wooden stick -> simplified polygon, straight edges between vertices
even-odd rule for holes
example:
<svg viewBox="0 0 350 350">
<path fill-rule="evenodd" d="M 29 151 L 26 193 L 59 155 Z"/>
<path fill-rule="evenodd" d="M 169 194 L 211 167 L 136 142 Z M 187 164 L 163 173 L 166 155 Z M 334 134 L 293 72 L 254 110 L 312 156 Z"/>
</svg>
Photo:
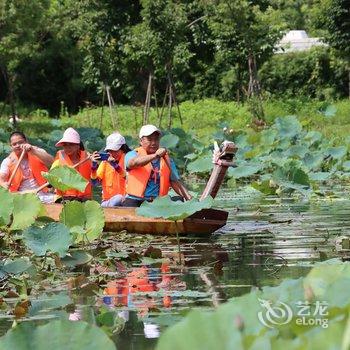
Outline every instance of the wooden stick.
<svg viewBox="0 0 350 350">
<path fill-rule="evenodd" d="M 86 158 L 80 161 L 73 166 L 73 169 L 75 169 L 84 163 L 88 160 L 90 159 L 90 157 L 86 157 Z M 40 192 L 40 191 L 49 185 L 49 182 L 46 182 L 46 183 L 36 189 L 35 192 L 36 193 Z"/>
<path fill-rule="evenodd" d="M 21 162 L 23 159 L 26 152 L 26 151 L 27 150 L 23 149 L 21 154 L 15 167 L 8 182 L 8 186 L 10 187 L 13 180 L 19 167 Z"/>
</svg>

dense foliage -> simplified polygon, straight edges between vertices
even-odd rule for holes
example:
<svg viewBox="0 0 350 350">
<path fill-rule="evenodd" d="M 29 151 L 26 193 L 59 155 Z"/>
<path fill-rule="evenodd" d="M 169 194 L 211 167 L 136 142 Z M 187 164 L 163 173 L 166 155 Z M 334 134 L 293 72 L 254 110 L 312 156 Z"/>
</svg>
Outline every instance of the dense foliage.
<svg viewBox="0 0 350 350">
<path fill-rule="evenodd" d="M 194 310 L 181 322 L 166 331 L 159 341 L 157 349 L 177 349 L 181 350 L 200 349 L 263 349 L 278 349 L 282 348 L 304 350 L 316 346 L 321 349 L 339 348 L 348 349 L 350 344 L 349 335 L 349 300 L 345 292 L 349 283 L 349 263 L 342 263 L 337 259 L 324 262 L 315 266 L 305 278 L 284 280 L 278 287 L 266 287 L 232 299 L 212 313 Z M 316 306 L 321 304 L 326 306 L 325 312 L 319 314 Z M 302 316 L 299 311 L 301 307 L 310 310 L 308 315 Z M 266 314 L 261 317 L 263 308 L 263 301 L 268 303 Z M 290 312 L 290 319 L 284 308 L 285 304 Z"/>
<path fill-rule="evenodd" d="M 306 2 L 282 0 L 260 1 L 175 1 L 171 0 L 137 1 L 86 0 L 82 1 L 18 1 L 0 0 L 0 99 L 12 106 L 12 115 L 16 112 L 16 102 L 45 109 L 54 114 L 59 114 L 62 101 L 70 112 L 90 103 L 98 105 L 107 103 L 106 91 L 110 90 L 115 102 L 136 104 L 145 102 L 150 75 L 153 80 L 151 103 L 161 105 L 170 78 L 176 88 L 176 97 L 181 100 L 214 97 L 229 100 L 243 100 L 249 95 L 254 75 L 250 67 L 260 69 L 262 86 L 272 94 L 290 93 L 322 98 L 344 96 L 348 94 L 346 67 L 348 56 L 348 38 L 346 1 L 315 0 Z M 291 29 L 306 29 L 310 34 L 325 37 L 332 49 L 292 55 L 273 55 L 274 48 L 285 31 Z M 303 79 L 294 80 L 282 64 L 292 60 L 293 74 L 303 74 Z M 338 56 L 345 60 L 335 58 L 333 48 Z"/>
</svg>

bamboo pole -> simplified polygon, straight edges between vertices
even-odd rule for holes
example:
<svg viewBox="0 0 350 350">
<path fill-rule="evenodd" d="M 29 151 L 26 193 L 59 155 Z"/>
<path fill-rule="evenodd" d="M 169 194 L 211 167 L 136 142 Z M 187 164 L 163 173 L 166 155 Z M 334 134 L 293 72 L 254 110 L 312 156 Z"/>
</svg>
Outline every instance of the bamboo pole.
<svg viewBox="0 0 350 350">
<path fill-rule="evenodd" d="M 107 95 L 108 102 L 110 111 L 110 115 L 113 128 L 115 129 L 116 127 L 115 123 L 113 110 L 114 102 L 111 95 L 110 91 L 110 87 L 107 85 L 105 85 L 105 87 Z"/>
<path fill-rule="evenodd" d="M 26 151 L 27 150 L 23 149 L 21 154 L 15 167 L 8 182 L 8 186 L 10 187 L 13 180 L 16 174 L 21 162 L 23 159 L 26 152 Z"/>
</svg>

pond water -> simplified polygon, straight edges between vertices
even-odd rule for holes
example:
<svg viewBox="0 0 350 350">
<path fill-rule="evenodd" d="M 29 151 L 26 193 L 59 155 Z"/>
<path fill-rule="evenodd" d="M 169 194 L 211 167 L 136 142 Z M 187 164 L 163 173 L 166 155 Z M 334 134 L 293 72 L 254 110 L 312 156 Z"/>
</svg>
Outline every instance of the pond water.
<svg viewBox="0 0 350 350">
<path fill-rule="evenodd" d="M 264 197 L 252 191 L 241 191 L 234 193 L 229 190 L 222 190 L 218 199 L 218 206 L 230 212 L 227 225 L 210 237 L 181 238 L 181 264 L 179 264 L 178 244 L 176 239 L 167 237 L 120 235 L 109 238 L 91 251 L 94 256 L 101 255 L 101 263 L 78 268 L 74 272 L 61 275 L 62 282 L 50 287 L 59 298 L 69 297 L 73 305 L 55 311 L 47 310 L 41 305 L 41 313 L 27 319 L 36 322 L 63 314 L 71 320 L 79 319 L 92 323 L 96 322 L 102 310 L 114 310 L 120 318 L 112 337 L 120 350 L 154 349 L 158 338 L 166 328 L 177 322 L 191 310 L 197 308 L 213 309 L 230 298 L 249 292 L 253 288 L 277 285 L 285 278 L 297 278 L 306 275 L 315 262 L 335 257 L 347 258 L 350 252 L 337 244 L 339 237 L 348 235 L 350 224 L 350 202 L 347 188 L 333 186 L 332 191 L 336 195 L 334 199 L 311 201 L 286 198 Z M 156 254 L 160 248 L 163 260 L 146 258 L 141 262 L 139 258 L 133 256 L 145 251 L 150 245 Z M 4 315 L 0 321 L 0 330 L 3 335 L 11 325 L 14 319 Z"/>
</svg>

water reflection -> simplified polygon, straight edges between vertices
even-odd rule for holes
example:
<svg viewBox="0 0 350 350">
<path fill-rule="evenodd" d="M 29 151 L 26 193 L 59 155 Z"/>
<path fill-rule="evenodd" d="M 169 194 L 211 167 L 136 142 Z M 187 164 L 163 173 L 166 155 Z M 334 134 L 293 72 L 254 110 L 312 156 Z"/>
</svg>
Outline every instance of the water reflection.
<svg viewBox="0 0 350 350">
<path fill-rule="evenodd" d="M 161 299 L 162 306 L 167 308 L 172 306 L 172 297 L 166 292 L 173 290 L 176 286 L 176 290 L 186 290 L 186 283 L 181 281 L 177 281 L 169 274 L 170 270 L 168 263 L 162 263 L 160 269 L 144 266 L 132 269 L 132 271 L 127 274 L 125 278 L 112 280 L 108 282 L 106 287 L 103 292 L 104 295 L 103 300 L 104 304 L 111 306 L 126 306 L 130 309 L 136 310 L 141 318 L 147 315 L 148 311 L 157 307 L 160 301 L 156 299 Z M 158 291 L 162 292 L 158 298 L 153 292 L 157 292 Z"/>
<path fill-rule="evenodd" d="M 176 240 L 162 237 L 147 238 L 129 235 L 123 242 L 118 236 L 106 249 L 113 247 L 118 254 L 105 265 L 97 269 L 81 269 L 84 278 L 78 283 L 73 283 L 69 292 L 75 304 L 75 309 L 67 311 L 67 317 L 72 320 L 83 320 L 93 324 L 97 323 L 104 307 L 112 311 L 121 322 L 112 335 L 119 349 L 154 349 L 158 338 L 166 328 L 182 319 L 186 313 L 195 308 L 210 310 L 231 298 L 248 292 L 253 288 L 279 284 L 283 278 L 297 278 L 306 275 L 314 262 L 338 256 L 346 256 L 350 251 L 339 252 L 335 248 L 335 239 L 339 236 L 349 236 L 350 218 L 350 200 L 310 202 L 253 195 L 241 196 L 225 190 L 219 199 L 219 205 L 229 211 L 229 222 L 218 234 L 205 238 L 200 237 L 181 240 L 181 265 Z M 141 255 L 150 245 L 161 251 L 163 261 L 153 264 L 146 264 L 137 259 L 124 261 L 120 252 L 137 250 Z M 0 320 L 0 330 L 4 331 L 11 326 L 12 320 Z M 87 294 L 89 279 L 96 282 L 97 288 Z M 55 288 L 58 292 L 67 289 L 66 284 Z"/>
</svg>

